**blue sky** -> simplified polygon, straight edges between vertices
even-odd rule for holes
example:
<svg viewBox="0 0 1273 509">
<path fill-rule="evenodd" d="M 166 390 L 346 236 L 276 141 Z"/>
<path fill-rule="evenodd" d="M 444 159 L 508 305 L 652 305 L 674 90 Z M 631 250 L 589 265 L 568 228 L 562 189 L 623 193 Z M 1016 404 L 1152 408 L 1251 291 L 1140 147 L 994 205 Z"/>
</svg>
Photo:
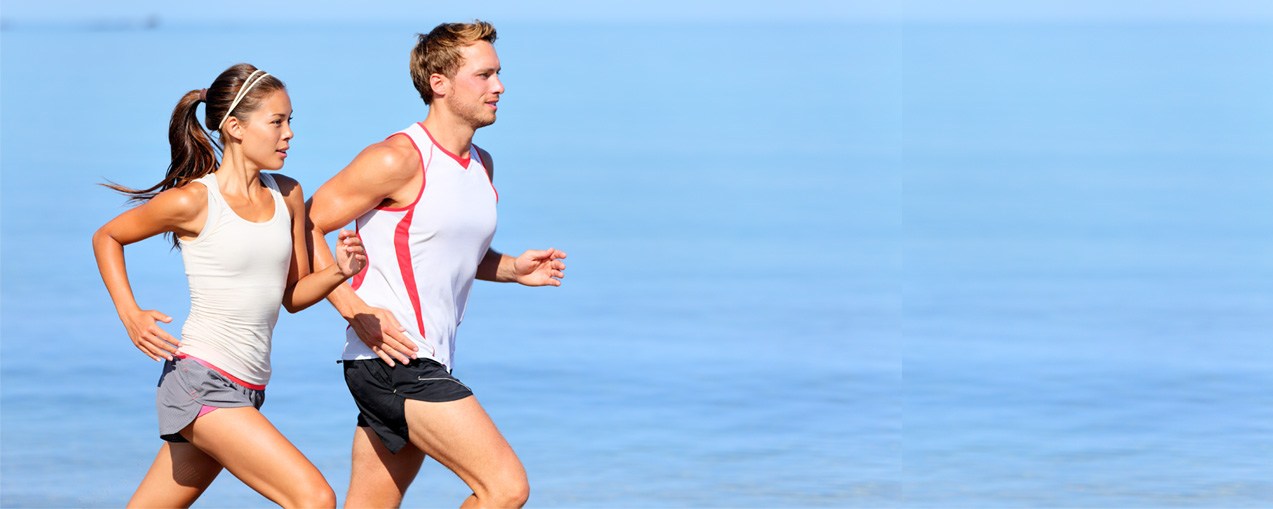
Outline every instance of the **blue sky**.
<svg viewBox="0 0 1273 509">
<path fill-rule="evenodd" d="M 1273 21 L 1273 2 L 1224 0 L 1206 2 L 1178 0 L 968 0 L 960 1 L 926 0 L 881 1 L 836 0 L 681 0 L 611 1 L 567 0 L 548 2 L 453 0 L 394 0 L 362 2 L 343 0 L 315 0 L 303 2 L 275 2 L 256 0 L 213 0 L 201 2 L 176 2 L 169 0 L 5 0 L 0 7 L 0 17 L 11 23 L 130 19 L 157 16 L 163 21 L 182 22 L 320 22 L 324 21 L 373 23 L 421 17 L 432 19 L 464 19 L 478 16 L 498 21 L 805 21 L 1193 21 Z"/>
</svg>

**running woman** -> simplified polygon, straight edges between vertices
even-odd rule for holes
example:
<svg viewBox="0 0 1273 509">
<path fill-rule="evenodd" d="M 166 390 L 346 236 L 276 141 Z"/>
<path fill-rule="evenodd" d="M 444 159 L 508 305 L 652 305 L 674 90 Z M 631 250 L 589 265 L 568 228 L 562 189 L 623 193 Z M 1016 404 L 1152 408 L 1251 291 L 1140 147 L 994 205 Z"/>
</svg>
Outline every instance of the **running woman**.
<svg viewBox="0 0 1273 509">
<path fill-rule="evenodd" d="M 290 99 L 281 80 L 248 64 L 238 64 L 222 72 L 208 89 L 187 91 L 175 108 L 170 123 L 171 162 L 164 180 L 144 190 L 108 184 L 141 204 L 110 220 L 93 235 L 93 246 L 100 273 L 131 341 L 144 355 L 164 363 L 157 391 L 159 434 L 164 441 L 154 461 L 127 506 L 132 507 L 188 507 L 201 495 L 223 468 L 272 501 L 284 507 L 335 507 L 335 493 L 317 468 L 259 412 L 270 376 L 271 337 L 281 304 L 293 314 L 313 304 L 363 268 L 366 259 L 360 241 L 349 231 L 340 232 L 334 264 L 311 274 L 307 219 L 301 186 L 293 178 L 267 172 L 282 169 L 292 137 Z M 163 312 L 138 306 L 125 269 L 124 246 L 160 234 L 168 235 L 181 251 L 191 293 L 190 313 L 178 341 L 156 323 L 173 321 Z M 206 130 L 200 126 L 195 109 L 204 102 Z"/>
</svg>

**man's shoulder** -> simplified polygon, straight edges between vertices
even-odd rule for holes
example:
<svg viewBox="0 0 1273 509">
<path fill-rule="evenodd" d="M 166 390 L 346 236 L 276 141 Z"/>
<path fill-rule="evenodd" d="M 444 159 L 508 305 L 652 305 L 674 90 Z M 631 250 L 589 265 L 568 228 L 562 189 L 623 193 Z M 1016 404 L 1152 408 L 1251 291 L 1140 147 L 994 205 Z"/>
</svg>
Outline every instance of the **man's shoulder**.
<svg viewBox="0 0 1273 509">
<path fill-rule="evenodd" d="M 400 174 L 409 176 L 418 171 L 421 163 L 419 151 L 410 137 L 393 135 L 384 140 L 367 146 L 357 158 L 357 163 L 369 170 L 390 175 Z"/>
<path fill-rule="evenodd" d="M 493 158 L 488 151 L 474 144 L 472 148 L 476 151 L 480 161 L 490 177 L 493 178 L 494 170 L 494 163 Z"/>
<path fill-rule="evenodd" d="M 475 144 L 473 144 L 473 148 L 478 152 L 478 155 L 483 162 L 486 163 L 492 162 L 492 157 L 489 151 L 486 150 Z"/>
</svg>

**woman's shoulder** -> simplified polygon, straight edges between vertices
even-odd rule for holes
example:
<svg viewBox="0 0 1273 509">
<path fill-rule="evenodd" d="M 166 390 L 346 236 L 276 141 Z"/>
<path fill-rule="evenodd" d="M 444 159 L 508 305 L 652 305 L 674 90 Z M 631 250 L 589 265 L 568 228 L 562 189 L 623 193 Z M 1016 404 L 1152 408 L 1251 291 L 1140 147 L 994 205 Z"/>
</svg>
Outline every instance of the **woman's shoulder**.
<svg viewBox="0 0 1273 509">
<path fill-rule="evenodd" d="M 285 201 L 291 204 L 299 204 L 303 205 L 304 201 L 303 191 L 300 183 L 296 180 L 280 173 L 270 173 L 269 176 L 273 179 L 280 194 L 284 197 Z"/>
<path fill-rule="evenodd" d="M 177 187 L 164 190 L 148 201 L 147 207 L 153 211 L 157 211 L 165 216 L 179 220 L 183 218 L 191 218 L 197 216 L 207 208 L 208 200 L 208 188 L 204 183 L 192 181 Z"/>
<path fill-rule="evenodd" d="M 166 190 L 155 196 L 152 201 L 160 200 L 166 202 L 176 205 L 189 206 L 196 206 L 206 204 L 209 191 L 208 186 L 205 182 L 195 180 Z"/>
<path fill-rule="evenodd" d="M 262 174 L 268 175 L 273 178 L 280 191 L 282 191 L 286 188 L 299 188 L 300 186 L 299 182 L 295 179 L 280 173 L 264 173 Z"/>
</svg>

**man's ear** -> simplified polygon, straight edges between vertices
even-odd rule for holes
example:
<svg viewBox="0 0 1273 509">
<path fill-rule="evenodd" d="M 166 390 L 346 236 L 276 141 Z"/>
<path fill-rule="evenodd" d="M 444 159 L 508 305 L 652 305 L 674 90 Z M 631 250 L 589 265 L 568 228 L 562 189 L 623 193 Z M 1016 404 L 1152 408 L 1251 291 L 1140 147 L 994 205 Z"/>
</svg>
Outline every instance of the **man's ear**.
<svg viewBox="0 0 1273 509">
<path fill-rule="evenodd" d="M 429 76 L 429 83 L 434 96 L 445 96 L 449 91 L 451 84 L 451 80 L 441 74 L 435 73 Z"/>
</svg>

